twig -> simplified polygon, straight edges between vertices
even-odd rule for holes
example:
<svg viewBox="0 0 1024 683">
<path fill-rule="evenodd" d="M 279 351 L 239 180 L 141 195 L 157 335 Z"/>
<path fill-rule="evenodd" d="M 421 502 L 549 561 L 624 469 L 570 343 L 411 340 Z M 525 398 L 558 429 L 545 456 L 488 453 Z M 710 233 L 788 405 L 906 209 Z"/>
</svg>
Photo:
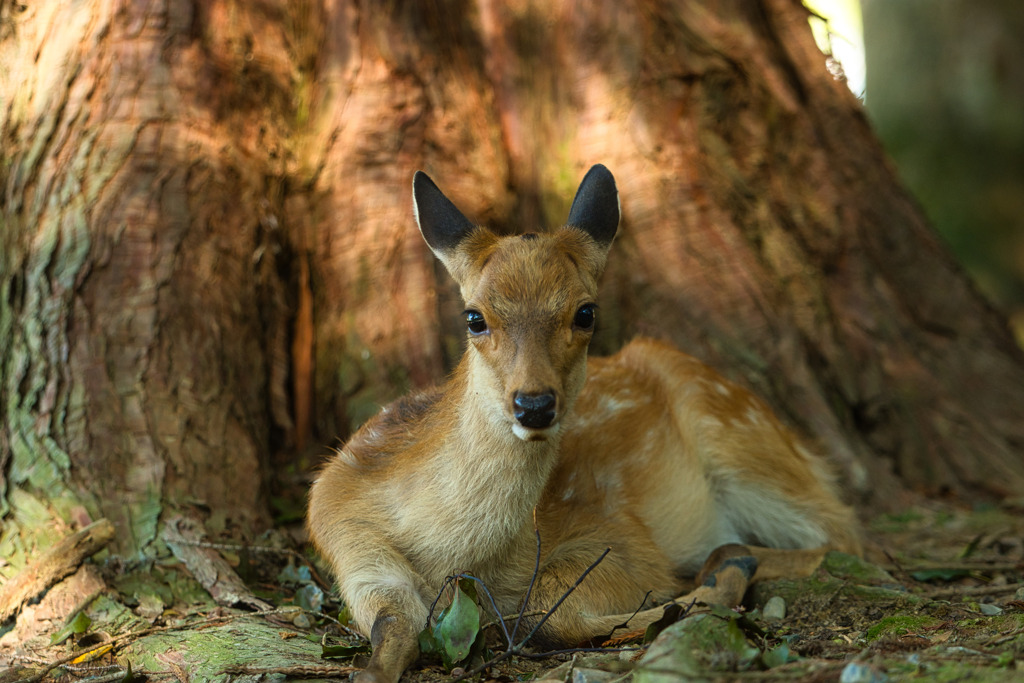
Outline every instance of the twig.
<svg viewBox="0 0 1024 683">
<path fill-rule="evenodd" d="M 282 675 L 292 678 L 340 678 L 347 677 L 359 669 L 351 666 L 327 666 L 297 665 L 296 666 L 276 667 L 269 668 L 246 666 L 235 666 L 224 669 L 221 673 L 237 675 L 254 675 L 258 676 L 273 675 Z"/>
<path fill-rule="evenodd" d="M 528 612 L 523 612 L 521 609 L 519 613 L 500 616 L 494 620 L 488 622 L 480 627 L 480 631 L 498 624 L 498 621 L 510 622 L 522 615 L 523 618 L 542 616 L 547 610 L 539 609 Z"/>
<path fill-rule="evenodd" d="M 78 683 L 111 683 L 114 681 L 124 681 L 127 671 L 126 669 L 122 669 L 105 674 L 79 680 Z M 131 676 L 147 676 L 151 675 L 148 671 L 133 671 Z"/>
<path fill-rule="evenodd" d="M 636 647 L 587 647 L 571 648 L 534 653 L 521 651 L 515 653 L 517 656 L 529 659 L 542 659 L 557 655 L 568 654 L 598 652 L 638 652 L 643 650 L 643 647 L 638 646 Z"/>
<path fill-rule="evenodd" d="M 997 586 L 986 586 L 964 587 L 949 589 L 941 589 L 929 592 L 923 592 L 924 596 L 931 599 L 942 599 L 963 596 L 981 596 L 996 595 L 1015 591 L 1024 587 L 1024 583 L 1017 583 Z"/>
<path fill-rule="evenodd" d="M 645 595 L 642 601 L 632 614 L 628 617 L 624 623 L 614 626 L 605 639 L 606 640 L 610 640 L 614 632 L 619 629 L 623 629 L 627 628 L 630 621 L 642 610 L 648 599 L 652 591 L 648 591 Z M 683 616 L 695 604 L 695 600 L 683 611 Z"/>
<path fill-rule="evenodd" d="M 990 647 L 997 646 L 1014 639 L 1018 636 L 1024 633 L 1024 628 L 1018 628 L 1002 634 L 987 641 L 983 646 Z"/>
<path fill-rule="evenodd" d="M 63 539 L 44 553 L 37 560 L 26 566 L 0 588 L 0 622 L 4 621 L 18 610 L 26 602 L 76 570 L 85 559 L 99 551 L 113 539 L 115 531 L 112 523 L 106 519 L 100 519 L 77 532 Z"/>
<path fill-rule="evenodd" d="M 991 572 L 1014 571 L 1024 569 L 1024 563 L 1020 562 L 1002 563 L 988 563 L 979 561 L 971 562 L 929 562 L 905 567 L 897 564 L 901 571 L 910 574 L 916 572 L 939 571 Z"/>
<path fill-rule="evenodd" d="M 344 624 L 337 619 L 324 612 L 319 613 L 307 609 L 303 609 L 303 612 L 311 616 L 324 618 L 332 622 L 348 635 L 368 642 L 368 638 L 367 638 L 357 631 Z"/>
<path fill-rule="evenodd" d="M 446 577 L 434 600 L 431 604 L 428 613 L 426 621 L 425 628 L 429 628 L 431 620 L 433 619 L 433 614 L 436 607 L 448 586 L 457 579 L 459 575 L 454 575 Z"/>
<path fill-rule="evenodd" d="M 161 537 L 175 555 L 218 604 L 232 607 L 241 604 L 256 610 L 262 611 L 271 608 L 269 604 L 252 594 L 234 570 L 221 555 L 211 549 L 203 548 L 196 544 L 203 543 L 199 537 L 203 531 L 202 523 L 195 519 L 178 515 L 166 520 Z"/>
<path fill-rule="evenodd" d="M 178 540 L 178 544 L 201 548 L 237 552 L 253 552 L 271 554 L 279 554 L 293 557 L 309 568 L 311 577 L 322 589 L 329 592 L 332 586 L 322 578 L 315 566 L 308 558 L 301 553 L 293 549 L 254 545 L 217 543 L 194 540 Z"/>
<path fill-rule="evenodd" d="M 503 632 L 506 638 L 507 643 L 511 645 L 513 641 L 505 625 L 504 621 L 501 621 L 501 615 L 493 597 L 486 585 L 481 579 L 468 574 L 460 574 L 458 578 L 465 578 L 472 579 L 481 588 L 482 588 L 488 599 L 496 616 L 497 616 Z"/>
<path fill-rule="evenodd" d="M 534 529 L 536 540 L 535 567 L 518 616 L 509 639 L 509 645 L 511 646 L 517 634 L 525 610 L 529 602 L 535 582 L 539 573 L 539 569 L 541 553 L 541 539 L 536 517 L 536 507 L 533 512 Z"/>
<path fill-rule="evenodd" d="M 550 617 L 581 583 L 592 570 L 597 567 L 610 552 L 611 548 L 607 547 L 604 551 L 578 578 L 574 584 L 567 590 L 563 594 L 559 599 L 537 623 L 528 635 L 520 642 L 518 647 L 522 648 L 539 630 Z"/>
<path fill-rule="evenodd" d="M 542 617 L 527 636 L 517 644 L 512 645 L 487 662 L 452 679 L 453 683 L 464 680 L 478 674 L 515 655 L 523 655 L 523 649 L 530 640 L 550 617 L 579 585 L 583 582 L 589 573 L 600 564 L 610 551 L 610 546 L 581 574 L 573 585 L 569 587 L 550 609 L 546 611 Z M 520 612 L 525 611 L 526 602 Z M 563 652 L 571 652 L 576 650 L 567 650 Z"/>
</svg>

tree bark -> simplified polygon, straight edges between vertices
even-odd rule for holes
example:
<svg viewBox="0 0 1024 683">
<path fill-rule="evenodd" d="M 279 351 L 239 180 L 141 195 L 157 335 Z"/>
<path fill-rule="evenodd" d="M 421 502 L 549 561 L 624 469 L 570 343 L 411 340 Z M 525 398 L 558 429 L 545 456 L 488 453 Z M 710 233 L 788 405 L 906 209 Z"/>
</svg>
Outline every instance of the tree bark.
<svg viewBox="0 0 1024 683">
<path fill-rule="evenodd" d="M 753 388 L 836 459 L 857 498 L 873 505 L 897 505 L 902 490 L 972 496 L 1023 494 L 1024 364 L 1003 320 L 978 296 L 934 236 L 914 201 L 899 185 L 854 96 L 829 73 L 807 27 L 807 11 L 795 0 L 720 2 L 551 3 L 480 3 L 401 4 L 389 15 L 343 8 L 349 22 L 329 17 L 325 54 L 344 54 L 321 79 L 323 111 L 337 118 L 321 127 L 326 162 L 316 185 L 332 204 L 320 225 L 315 267 L 325 285 L 317 316 L 317 370 L 321 436 L 347 432 L 387 398 L 437 375 L 439 357 L 449 362 L 459 352 L 458 299 L 413 229 L 405 185 L 415 167 L 426 168 L 471 217 L 504 231 L 536 230 L 564 221 L 574 185 L 589 164 L 603 161 L 619 179 L 624 219 L 605 282 L 597 350 L 610 351 L 638 332 L 668 338 Z M 344 256 L 335 244 L 355 245 Z"/>
<path fill-rule="evenodd" d="M 853 95 L 827 72 L 797 0 L 592 3 L 468 0 L 386 3 L 302 0 L 131 3 L 95 0 L 76 4 L 0 2 L 0 184 L 0 311 L 2 420 L 0 514 L 25 522 L 43 505 L 64 519 L 107 516 L 119 526 L 119 552 L 136 553 L 155 538 L 158 520 L 168 507 L 193 506 L 250 530 L 268 522 L 267 488 L 285 468 L 301 464 L 304 446 L 322 454 L 389 398 L 440 378 L 462 350 L 456 291 L 423 244 L 412 221 L 409 182 L 417 167 L 428 171 L 468 216 L 505 232 L 545 229 L 564 222 L 573 189 L 590 163 L 604 162 L 619 181 L 624 220 L 605 280 L 597 352 L 612 351 L 636 333 L 667 338 L 756 390 L 835 459 L 858 499 L 892 506 L 902 490 L 980 496 L 1023 495 L 1024 364 L 1003 323 L 975 293 L 895 179 Z"/>
<path fill-rule="evenodd" d="M 265 487 L 274 428 L 287 429 L 288 328 L 293 317 L 289 241 L 276 218 L 284 205 L 291 155 L 285 141 L 300 101 L 294 94 L 295 67 L 286 43 L 284 7 L 243 3 L 126 3 L 97 0 L 80 3 L 3 3 L 2 82 L 2 264 L 0 332 L 6 347 L 0 371 L 4 409 L 0 459 L 7 482 L 0 511 L 19 521 L 42 502 L 63 519 L 107 516 L 118 527 L 118 551 L 130 556 L 155 538 L 164 503 L 199 506 L 214 511 L 220 519 L 249 528 L 268 522 Z"/>
</svg>

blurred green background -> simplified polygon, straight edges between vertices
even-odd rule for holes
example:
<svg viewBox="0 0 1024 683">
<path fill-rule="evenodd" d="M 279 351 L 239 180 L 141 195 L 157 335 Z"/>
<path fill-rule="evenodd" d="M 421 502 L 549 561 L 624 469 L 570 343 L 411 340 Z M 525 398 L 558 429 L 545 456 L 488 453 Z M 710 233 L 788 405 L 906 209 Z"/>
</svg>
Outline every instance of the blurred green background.
<svg viewBox="0 0 1024 683">
<path fill-rule="evenodd" d="M 1024 0 L 807 0 L 806 5 L 826 20 L 811 20 L 822 50 L 833 52 L 848 78 L 851 89 L 863 99 L 870 118 L 907 187 L 915 194 L 931 221 L 984 294 L 1010 318 L 1019 342 L 1024 346 Z"/>
</svg>

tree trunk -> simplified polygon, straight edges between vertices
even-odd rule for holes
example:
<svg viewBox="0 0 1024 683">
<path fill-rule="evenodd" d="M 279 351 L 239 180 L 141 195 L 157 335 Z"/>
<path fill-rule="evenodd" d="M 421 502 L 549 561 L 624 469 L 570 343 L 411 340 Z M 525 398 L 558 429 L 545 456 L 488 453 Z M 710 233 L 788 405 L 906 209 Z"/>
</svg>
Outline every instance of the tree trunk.
<svg viewBox="0 0 1024 683">
<path fill-rule="evenodd" d="M 413 169 L 424 167 L 471 217 L 504 231 L 532 230 L 564 221 L 573 188 L 589 163 L 604 162 L 619 178 L 624 220 L 605 280 L 598 351 L 611 351 L 636 333 L 666 337 L 752 387 L 834 456 L 861 501 L 889 506 L 902 490 L 969 495 L 1023 495 L 1024 363 L 1004 323 L 975 292 L 935 238 L 914 202 L 897 182 L 855 99 L 828 71 L 807 27 L 807 11 L 795 0 L 723 2 L 547 3 L 403 4 L 389 15 L 342 10 L 328 18 L 319 104 L 331 121 L 320 126 L 326 162 L 316 186 L 332 208 L 322 212 L 315 260 L 323 287 L 317 315 L 317 366 L 321 437 L 344 433 L 376 409 L 377 403 L 437 374 L 439 356 L 450 362 L 460 345 L 454 287 L 434 267 L 411 222 L 406 186 Z"/>
<path fill-rule="evenodd" d="M 94 2 L 3 4 L 1 145 L 3 149 L 2 265 L 0 333 L 5 349 L 2 365 L 3 426 L 0 459 L 6 479 L 1 510 L 29 527 L 42 504 L 65 520 L 104 516 L 117 523 L 119 551 L 129 556 L 153 540 L 166 503 L 205 507 L 227 522 L 251 528 L 269 521 L 264 489 L 275 428 L 288 431 L 288 326 L 294 315 L 294 256 L 278 217 L 286 200 L 301 201 L 287 186 L 295 161 L 286 143 L 300 102 L 292 82 L 297 73 L 284 35 L 285 10 L 244 4 Z"/>
<path fill-rule="evenodd" d="M 409 185 L 414 169 L 425 168 L 470 217 L 504 231 L 537 230 L 563 222 L 574 187 L 590 163 L 604 162 L 619 180 L 624 219 L 605 280 L 597 352 L 611 351 L 636 333 L 668 338 L 758 391 L 832 455 L 861 500 L 889 503 L 905 489 L 973 495 L 1023 495 L 1024 363 L 1001 321 L 970 288 L 894 178 L 853 96 L 827 73 L 799 2 L 512 2 L 359 3 L 311 0 L 126 3 L 0 3 L 0 182 L 0 336 L 3 340 L 0 513 L 24 524 L 46 506 L 61 519 L 106 515 L 118 524 L 122 552 L 136 552 L 152 540 L 164 508 L 194 505 L 249 529 L 268 522 L 266 491 L 311 443 L 319 455 L 392 396 L 441 378 L 461 350 L 457 294 L 414 230 Z"/>
</svg>

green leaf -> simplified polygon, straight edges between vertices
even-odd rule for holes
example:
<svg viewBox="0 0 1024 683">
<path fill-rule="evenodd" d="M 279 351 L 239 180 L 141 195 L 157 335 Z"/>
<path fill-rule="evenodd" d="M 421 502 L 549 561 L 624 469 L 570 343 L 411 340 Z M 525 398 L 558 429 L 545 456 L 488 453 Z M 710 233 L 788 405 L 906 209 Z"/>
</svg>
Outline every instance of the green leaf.
<svg viewBox="0 0 1024 683">
<path fill-rule="evenodd" d="M 92 621 L 83 611 L 79 611 L 65 626 L 51 636 L 50 645 L 56 645 L 62 643 L 72 635 L 79 635 L 86 632 L 91 625 Z"/>
<path fill-rule="evenodd" d="M 719 604 L 711 604 L 709 607 L 712 614 L 719 618 L 729 620 L 731 621 L 739 618 L 740 614 L 729 608 Z"/>
<path fill-rule="evenodd" d="M 975 552 L 984 536 L 984 534 L 977 534 L 957 556 L 961 559 L 967 559 Z"/>
<path fill-rule="evenodd" d="M 915 580 L 923 582 L 936 581 L 941 581 L 945 582 L 964 577 L 969 576 L 971 572 L 969 570 L 953 568 L 940 568 L 912 572 L 911 575 Z"/>
<path fill-rule="evenodd" d="M 424 654 L 439 654 L 439 648 L 436 640 L 434 637 L 432 628 L 428 626 L 421 631 L 418 637 L 420 650 Z"/>
<path fill-rule="evenodd" d="M 449 669 L 459 662 L 467 658 L 480 630 L 480 611 L 474 599 L 464 591 L 460 580 L 456 585 L 455 593 L 451 604 L 443 611 L 433 629 L 433 635 L 439 649 L 444 665 Z"/>
<path fill-rule="evenodd" d="M 768 668 L 774 668 L 798 659 L 796 655 L 792 654 L 787 643 L 783 642 L 777 646 L 764 652 L 761 658 L 762 663 Z"/>
<path fill-rule="evenodd" d="M 360 654 L 370 653 L 371 647 L 367 644 L 361 644 L 359 645 L 337 645 L 333 646 L 323 645 L 322 650 L 321 657 L 326 659 L 331 658 L 350 658 Z"/>
<path fill-rule="evenodd" d="M 757 624 L 744 614 L 742 614 L 722 605 L 712 604 L 709 607 L 713 616 L 732 622 L 744 633 L 752 637 L 764 637 L 764 632 Z"/>
<path fill-rule="evenodd" d="M 648 626 L 645 632 L 643 640 L 643 644 L 649 644 L 665 629 L 678 621 L 683 612 L 683 606 L 677 603 L 674 602 L 666 604 L 663 608 L 663 614 L 659 619 Z"/>
<path fill-rule="evenodd" d="M 727 650 L 732 652 L 738 659 L 741 669 L 746 668 L 760 653 L 759 649 L 748 644 L 746 637 L 739 623 L 741 619 L 735 619 L 728 622 L 726 630 L 726 640 L 723 644 Z"/>
</svg>

